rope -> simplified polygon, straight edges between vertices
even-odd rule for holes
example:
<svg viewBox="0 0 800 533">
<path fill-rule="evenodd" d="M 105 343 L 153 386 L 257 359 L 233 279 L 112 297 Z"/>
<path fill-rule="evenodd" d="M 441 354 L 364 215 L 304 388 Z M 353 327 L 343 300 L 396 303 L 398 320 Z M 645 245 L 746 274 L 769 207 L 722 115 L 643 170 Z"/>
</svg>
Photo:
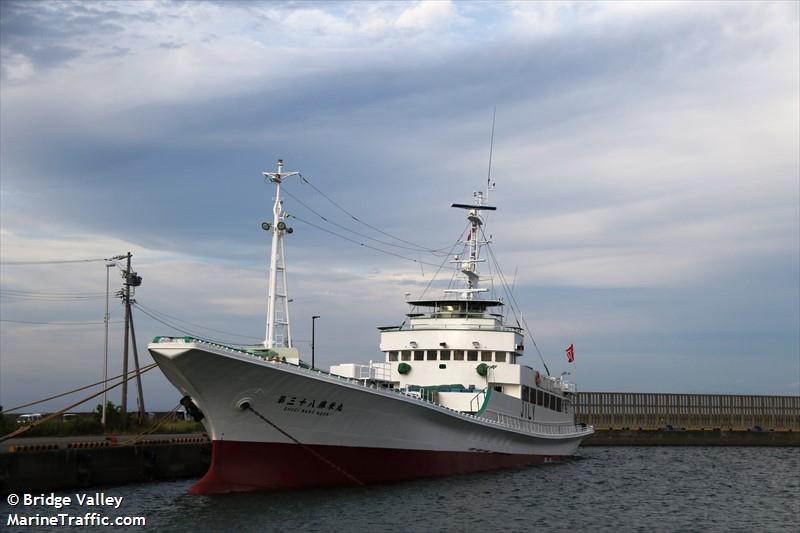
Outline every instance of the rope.
<svg viewBox="0 0 800 533">
<path fill-rule="evenodd" d="M 364 486 L 365 484 L 348 472 L 320 454 L 311 448 L 305 445 L 290 435 L 253 408 L 248 402 L 245 407 L 252 412 L 262 420 L 299 446 L 327 464 L 360 486 Z"/>
<path fill-rule="evenodd" d="M 65 396 L 77 392 L 123 377 L 126 374 L 119 374 L 119 375 L 88 385 L 62 393 L 46 398 L 25 404 L 20 405 L 3 411 L 5 414 L 22 408 L 27 407 Z M 131 370 L 129 374 L 137 371 Z"/>
<path fill-rule="evenodd" d="M 61 415 L 65 412 L 94 398 L 98 397 L 107 391 L 113 389 L 126 382 L 156 367 L 156 362 L 141 369 L 133 375 L 110 387 L 108 387 L 95 394 L 68 406 L 61 410 L 51 414 L 38 421 L 34 422 L 8 434 L 4 435 L 0 437 L 0 442 L 3 442 L 26 432 L 48 421 Z"/>
<path fill-rule="evenodd" d="M 153 433 L 165 423 L 172 420 L 177 412 L 181 405 L 179 402 L 175 407 L 156 424 L 152 427 L 130 439 L 115 443 L 114 446 L 129 445 L 139 441 L 145 437 Z"/>
</svg>

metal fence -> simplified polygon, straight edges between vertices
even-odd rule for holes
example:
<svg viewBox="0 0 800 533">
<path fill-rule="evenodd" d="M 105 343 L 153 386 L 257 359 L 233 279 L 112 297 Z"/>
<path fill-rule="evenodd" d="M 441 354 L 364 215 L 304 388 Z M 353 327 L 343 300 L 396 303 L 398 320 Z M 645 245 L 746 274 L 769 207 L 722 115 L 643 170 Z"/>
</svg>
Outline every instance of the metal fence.
<svg viewBox="0 0 800 533">
<path fill-rule="evenodd" d="M 711 395 L 697 394 L 633 393 L 608 392 L 579 392 L 575 404 L 577 420 L 601 428 L 664 428 L 670 426 L 674 428 L 703 428 L 744 429 L 761 428 L 765 430 L 800 430 L 800 396 Z"/>
</svg>

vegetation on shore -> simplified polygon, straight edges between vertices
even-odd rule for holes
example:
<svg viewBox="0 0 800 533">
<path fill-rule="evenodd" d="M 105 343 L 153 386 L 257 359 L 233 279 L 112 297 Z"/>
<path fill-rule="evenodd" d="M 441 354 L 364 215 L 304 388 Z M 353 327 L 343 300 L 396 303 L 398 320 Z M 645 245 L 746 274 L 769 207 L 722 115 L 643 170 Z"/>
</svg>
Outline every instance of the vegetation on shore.
<svg viewBox="0 0 800 533">
<path fill-rule="evenodd" d="M 101 422 L 102 406 L 98 404 L 94 412 L 77 414 L 65 420 L 60 417 L 37 425 L 19 436 L 22 437 L 55 437 L 111 435 L 124 433 L 129 434 L 149 433 L 156 434 L 183 433 L 196 433 L 203 432 L 204 428 L 199 422 L 182 420 L 175 418 L 174 413 L 158 418 L 149 418 L 141 423 L 138 422 L 138 413 L 128 413 L 127 418 L 128 422 L 127 427 L 123 428 L 123 419 L 118 407 L 109 401 L 106 408 L 106 424 L 104 428 Z M 6 435 L 22 427 L 17 421 L 17 416 L 2 414 L 0 418 L 0 436 Z"/>
</svg>

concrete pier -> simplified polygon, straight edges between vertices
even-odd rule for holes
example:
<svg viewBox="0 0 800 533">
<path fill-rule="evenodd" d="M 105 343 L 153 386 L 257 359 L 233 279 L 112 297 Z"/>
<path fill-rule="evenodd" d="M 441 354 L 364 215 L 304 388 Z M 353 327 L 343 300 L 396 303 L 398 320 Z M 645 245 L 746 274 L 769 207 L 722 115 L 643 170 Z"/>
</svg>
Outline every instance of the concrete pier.
<svg viewBox="0 0 800 533">
<path fill-rule="evenodd" d="M 0 452 L 0 494 L 112 485 L 136 482 L 202 476 L 207 470 L 210 463 L 210 444 L 207 437 L 199 435 L 162 435 L 127 443 L 123 440 L 114 441 L 100 438 L 15 439 Z"/>
</svg>

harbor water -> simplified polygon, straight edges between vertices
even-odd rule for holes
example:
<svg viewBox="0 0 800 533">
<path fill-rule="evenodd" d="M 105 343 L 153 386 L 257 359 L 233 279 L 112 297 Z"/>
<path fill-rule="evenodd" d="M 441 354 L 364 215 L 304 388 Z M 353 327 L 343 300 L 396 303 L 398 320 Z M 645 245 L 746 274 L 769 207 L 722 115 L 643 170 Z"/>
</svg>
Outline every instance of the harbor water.
<svg viewBox="0 0 800 533">
<path fill-rule="evenodd" d="M 24 526 L 8 524 L 10 514 L 56 516 L 59 512 L 82 516 L 93 510 L 75 504 L 75 495 L 103 493 L 106 498 L 124 497 L 118 508 L 98 509 L 104 516 L 145 516 L 146 527 L 118 528 L 127 531 L 285 531 L 290 532 L 501 531 L 800 531 L 800 448 L 720 447 L 592 447 L 582 449 L 580 457 L 563 463 L 379 486 L 205 496 L 191 496 L 186 493 L 195 480 L 186 480 L 58 492 L 54 494 L 73 497 L 72 507 L 9 505 L 6 496 L 0 506 L 3 531 L 64 531 L 64 527 Z M 108 528 L 80 527 L 83 532 Z"/>
</svg>

